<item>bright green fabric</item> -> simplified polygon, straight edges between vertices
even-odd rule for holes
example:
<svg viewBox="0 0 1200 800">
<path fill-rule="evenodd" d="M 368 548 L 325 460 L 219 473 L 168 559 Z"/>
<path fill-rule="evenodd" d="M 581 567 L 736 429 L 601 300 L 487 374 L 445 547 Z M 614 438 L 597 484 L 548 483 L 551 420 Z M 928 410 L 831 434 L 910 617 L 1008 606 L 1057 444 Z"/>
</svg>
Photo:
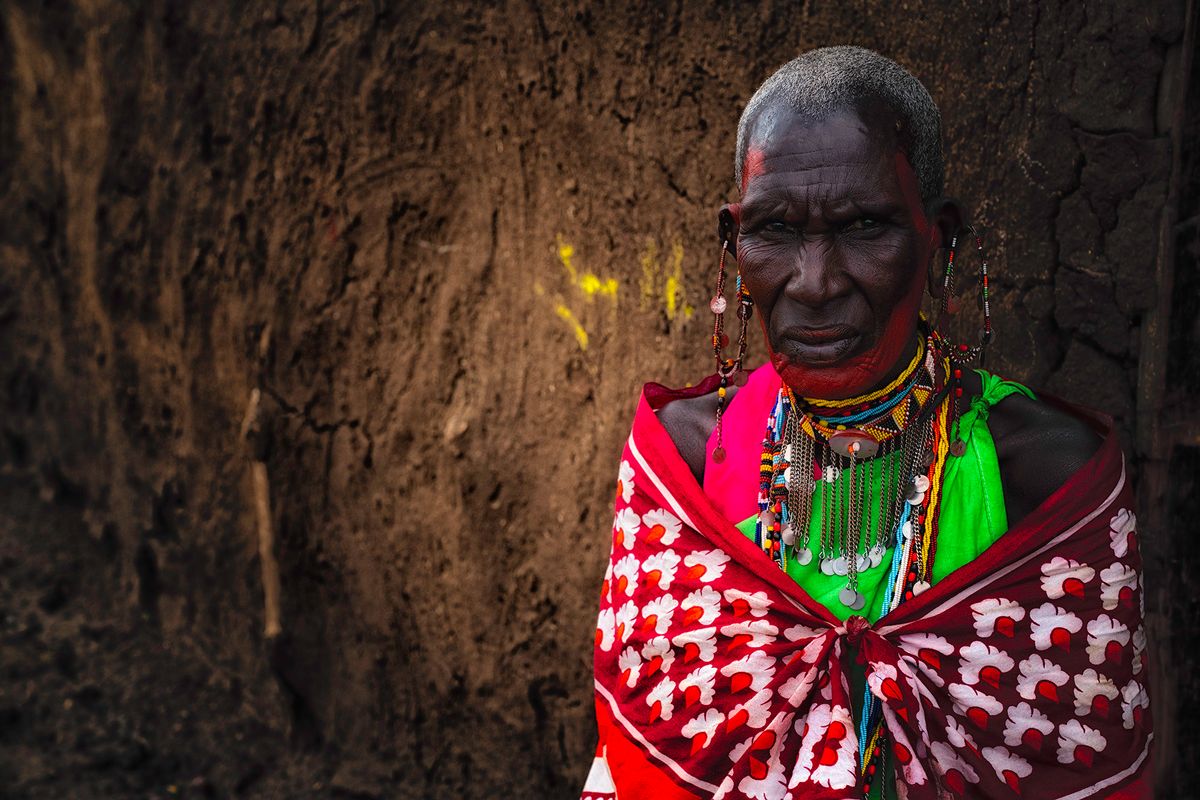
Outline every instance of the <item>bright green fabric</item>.
<svg viewBox="0 0 1200 800">
<path fill-rule="evenodd" d="M 1033 397 L 1028 388 L 979 370 L 983 390 L 959 419 L 959 431 L 966 447 L 963 456 L 947 458 L 942 490 L 939 531 L 932 580 L 938 581 L 954 570 L 968 563 L 990 546 L 1008 527 L 1003 492 L 994 442 L 987 425 L 989 408 L 1015 392 Z M 880 565 L 858 574 L 858 587 L 868 602 L 863 612 L 854 612 L 840 603 L 837 596 L 847 583 L 844 576 L 827 576 L 820 572 L 816 557 L 805 567 L 789 558 L 787 571 L 811 596 L 843 621 L 854 613 L 861 613 L 874 623 L 881 615 L 893 550 L 889 546 Z M 819 484 L 814 499 L 814 509 L 809 528 L 809 548 L 816 554 L 820 541 L 820 512 L 826 484 Z M 753 540 L 756 514 L 737 524 L 740 531 Z M 875 477 L 872 496 L 878 497 L 879 476 Z M 873 518 L 868 527 L 876 527 Z"/>
<path fill-rule="evenodd" d="M 995 445 L 987 424 L 990 407 L 1017 392 L 1031 398 L 1033 393 L 1021 384 L 1004 380 L 978 369 L 982 382 L 982 390 L 958 420 L 958 431 L 966 446 L 963 457 L 948 457 L 943 480 L 938 538 L 932 578 L 934 583 L 978 556 L 1007 530 L 1008 523 Z M 816 557 L 820 540 L 820 513 L 824 484 L 819 484 L 814 500 L 814 510 L 809 528 L 809 546 L 814 554 L 813 560 L 805 567 L 789 559 L 787 573 L 816 600 L 842 621 L 859 612 L 874 623 L 881 615 L 893 550 L 889 545 L 879 566 L 858 574 L 858 589 L 868 601 L 863 611 L 855 612 L 840 603 L 837 595 L 847 585 L 845 576 L 826 576 L 821 572 Z M 852 662 L 852 699 L 857 724 L 865 679 L 860 666 Z M 745 535 L 754 540 L 756 514 L 736 525 Z M 871 788 L 870 799 L 880 798 L 884 781 L 876 781 Z M 888 796 L 895 796 L 893 776 L 887 776 Z M 880 480 L 875 477 L 872 496 L 878 497 Z M 872 518 L 867 525 L 874 530 L 875 522 Z"/>
</svg>

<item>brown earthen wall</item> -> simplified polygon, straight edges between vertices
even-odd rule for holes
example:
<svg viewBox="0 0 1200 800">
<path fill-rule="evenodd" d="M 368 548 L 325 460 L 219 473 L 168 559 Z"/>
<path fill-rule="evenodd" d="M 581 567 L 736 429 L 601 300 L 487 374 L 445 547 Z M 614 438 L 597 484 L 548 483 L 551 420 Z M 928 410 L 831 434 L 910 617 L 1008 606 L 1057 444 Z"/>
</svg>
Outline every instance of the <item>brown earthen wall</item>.
<svg viewBox="0 0 1200 800">
<path fill-rule="evenodd" d="M 20 796 L 573 797 L 592 757 L 591 644 L 596 590 L 605 562 L 615 465 L 642 381 L 694 382 L 711 369 L 705 346 L 717 206 L 733 197 L 731 156 L 740 106 L 774 67 L 810 46 L 856 42 L 894 57 L 924 80 L 944 112 L 949 190 L 971 207 L 992 241 L 998 330 L 993 370 L 1115 414 L 1132 450 L 1138 404 L 1139 326 L 1157 298 L 1155 259 L 1170 170 L 1171 77 L 1184 27 L 1183 3 L 974 2 L 548 3 L 154 2 L 0 2 L 0 429 L 0 783 Z M 281 584 L 281 637 L 268 645 L 244 414 L 256 388 Z M 1196 745 L 1176 738 L 1170 707 L 1177 653 L 1159 659 L 1162 785 L 1177 787 Z M 1171 599 L 1168 537 L 1146 542 L 1156 630 Z"/>
</svg>

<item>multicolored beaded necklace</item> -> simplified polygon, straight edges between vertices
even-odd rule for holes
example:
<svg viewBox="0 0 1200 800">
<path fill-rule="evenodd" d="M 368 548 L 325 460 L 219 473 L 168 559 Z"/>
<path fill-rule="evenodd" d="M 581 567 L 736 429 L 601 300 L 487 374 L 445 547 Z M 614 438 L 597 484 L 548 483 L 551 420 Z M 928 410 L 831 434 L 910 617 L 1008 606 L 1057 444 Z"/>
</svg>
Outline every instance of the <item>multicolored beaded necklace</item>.
<svg viewBox="0 0 1200 800">
<path fill-rule="evenodd" d="M 759 512 L 754 539 L 785 572 L 789 558 L 805 566 L 815 558 L 809 544 L 810 521 L 819 514 L 818 568 L 825 574 L 847 577 L 838 600 L 852 611 L 862 611 L 866 599 L 857 587 L 858 573 L 880 565 L 890 545 L 892 552 L 882 607 L 884 614 L 930 587 L 936 545 L 943 476 L 949 454 L 962 455 L 959 441 L 952 441 L 961 389 L 961 370 L 942 339 L 926 328 L 912 361 L 890 384 L 871 394 L 836 402 L 797 398 L 787 386 L 782 387 L 770 417 L 760 464 Z M 868 792 L 884 750 L 881 740 L 882 722 L 874 696 L 865 689 L 858 741 L 867 745 L 861 751 L 861 777 Z"/>
<path fill-rule="evenodd" d="M 864 397 L 832 402 L 798 399 L 786 385 L 782 388 L 769 420 L 760 465 L 759 513 L 755 540 L 785 571 L 789 557 L 806 566 L 815 558 L 808 541 L 809 522 L 815 512 L 819 517 L 818 567 L 824 574 L 848 578 L 838 600 L 853 611 L 862 610 L 866 600 L 857 588 L 857 574 L 880 564 L 890 544 L 904 557 L 892 559 L 894 572 L 905 575 L 913 567 L 924 585 L 928 583 L 931 546 L 936 538 L 936 511 L 946 454 L 951 403 L 942 403 L 950 374 L 949 360 L 937 358 L 931 337 L 921 340 L 912 361 L 887 387 Z"/>
</svg>

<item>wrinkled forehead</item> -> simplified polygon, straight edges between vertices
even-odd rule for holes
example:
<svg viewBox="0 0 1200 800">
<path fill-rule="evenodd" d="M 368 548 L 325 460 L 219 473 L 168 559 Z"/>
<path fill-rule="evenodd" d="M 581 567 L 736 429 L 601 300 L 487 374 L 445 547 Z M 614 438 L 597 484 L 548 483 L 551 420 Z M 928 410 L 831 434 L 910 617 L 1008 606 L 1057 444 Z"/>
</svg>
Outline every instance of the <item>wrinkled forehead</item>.
<svg viewBox="0 0 1200 800">
<path fill-rule="evenodd" d="M 889 215 L 905 208 L 914 221 L 924 225 L 926 219 L 917 176 L 896 138 L 894 124 L 886 117 L 846 110 L 815 119 L 787 112 L 765 116 L 751 141 L 744 166 L 741 205 L 745 221 L 789 207 L 795 214 L 838 214 L 850 207 Z"/>
<path fill-rule="evenodd" d="M 774 104 L 764 109 L 753 124 L 743 167 L 743 195 L 755 178 L 772 173 L 792 173 L 815 170 L 845 168 L 885 168 L 890 173 L 899 149 L 894 116 L 886 108 L 848 107 L 817 115 L 797 112 L 781 104 Z"/>
</svg>

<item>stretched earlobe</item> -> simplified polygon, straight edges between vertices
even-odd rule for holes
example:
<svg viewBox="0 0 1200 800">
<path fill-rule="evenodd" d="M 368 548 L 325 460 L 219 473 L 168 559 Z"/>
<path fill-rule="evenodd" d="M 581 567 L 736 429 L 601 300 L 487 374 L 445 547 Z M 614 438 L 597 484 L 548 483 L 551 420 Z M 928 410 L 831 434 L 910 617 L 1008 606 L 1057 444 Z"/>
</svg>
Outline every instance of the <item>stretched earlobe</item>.
<svg viewBox="0 0 1200 800">
<path fill-rule="evenodd" d="M 928 292 L 933 299 L 941 299 L 944 293 L 943 280 L 947 262 L 957 235 L 966 225 L 966 217 L 962 206 L 957 200 L 947 197 L 938 197 L 926 206 L 927 218 L 932 228 L 933 241 L 928 266 Z"/>
<path fill-rule="evenodd" d="M 724 204 L 718 212 L 718 237 L 725 245 L 730 254 L 736 257 L 737 253 L 736 247 L 738 227 L 740 214 L 740 204 Z"/>
<path fill-rule="evenodd" d="M 940 242 L 939 247 L 948 250 L 955 237 L 967 224 L 967 217 L 962 205 L 955 199 L 947 197 L 939 197 L 927 205 L 927 217 L 932 225 L 937 227 Z"/>
<path fill-rule="evenodd" d="M 943 293 L 943 286 L 941 278 L 944 273 L 944 264 L 947 256 L 941 255 L 947 251 L 939 247 L 934 249 L 930 257 L 927 268 L 927 291 L 932 299 L 940 299 Z"/>
</svg>

